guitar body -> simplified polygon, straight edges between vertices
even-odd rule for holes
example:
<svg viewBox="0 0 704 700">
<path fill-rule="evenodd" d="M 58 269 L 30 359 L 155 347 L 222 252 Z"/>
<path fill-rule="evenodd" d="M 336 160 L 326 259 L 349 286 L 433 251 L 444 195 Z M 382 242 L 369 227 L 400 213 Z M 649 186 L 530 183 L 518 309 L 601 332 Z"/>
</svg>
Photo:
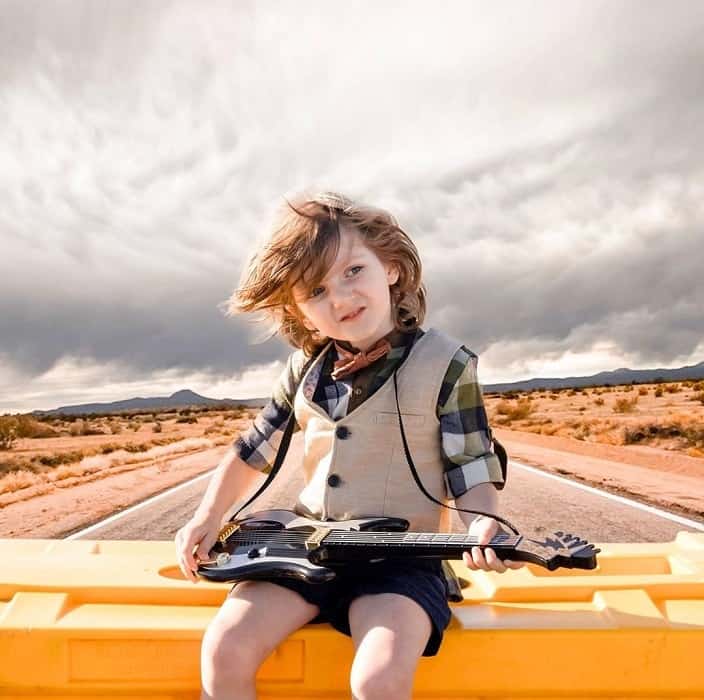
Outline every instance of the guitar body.
<svg viewBox="0 0 704 700">
<path fill-rule="evenodd" d="M 289 510 L 275 509 L 252 513 L 237 522 L 238 528 L 229 536 L 221 537 L 211 551 L 211 559 L 199 565 L 198 574 L 207 580 L 219 582 L 235 582 L 243 580 L 290 578 L 316 583 L 328 582 L 336 577 L 335 569 L 315 563 L 310 559 L 311 551 L 305 547 L 305 540 L 317 531 L 334 527 L 335 531 L 384 532 L 402 532 L 407 530 L 409 522 L 400 518 L 376 517 L 338 521 L 320 521 L 301 516 Z"/>
</svg>

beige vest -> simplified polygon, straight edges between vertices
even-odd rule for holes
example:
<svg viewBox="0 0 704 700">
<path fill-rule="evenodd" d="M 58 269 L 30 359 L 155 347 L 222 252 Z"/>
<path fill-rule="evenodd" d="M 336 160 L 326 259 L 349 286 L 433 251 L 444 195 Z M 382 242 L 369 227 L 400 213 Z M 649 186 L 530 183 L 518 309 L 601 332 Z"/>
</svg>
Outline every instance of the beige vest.
<svg viewBox="0 0 704 700">
<path fill-rule="evenodd" d="M 376 392 L 341 420 L 333 421 L 322 408 L 306 397 L 303 388 L 309 375 L 324 358 L 327 348 L 317 358 L 301 381 L 294 402 L 296 419 L 304 434 L 304 488 L 299 495 L 296 509 L 299 513 L 320 519 L 342 520 L 372 516 L 394 516 L 409 519 L 411 531 L 448 531 L 450 511 L 432 502 L 418 489 L 407 462 L 400 434 L 392 376 Z M 448 496 L 441 457 L 441 439 L 437 408 L 437 399 L 450 361 L 462 343 L 431 327 L 415 344 L 397 373 L 400 408 L 407 440 L 418 475 L 427 491 L 444 503 Z"/>
</svg>

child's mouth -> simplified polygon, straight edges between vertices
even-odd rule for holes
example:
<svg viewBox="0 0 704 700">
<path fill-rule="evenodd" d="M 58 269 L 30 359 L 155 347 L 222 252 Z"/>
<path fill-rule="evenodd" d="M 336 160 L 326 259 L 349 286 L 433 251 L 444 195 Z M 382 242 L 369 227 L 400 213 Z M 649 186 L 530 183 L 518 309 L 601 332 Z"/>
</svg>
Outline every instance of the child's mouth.
<svg viewBox="0 0 704 700">
<path fill-rule="evenodd" d="M 359 317 L 364 310 L 365 307 L 363 307 L 352 313 L 347 315 L 341 319 L 341 321 L 345 321 L 354 320 Z"/>
</svg>

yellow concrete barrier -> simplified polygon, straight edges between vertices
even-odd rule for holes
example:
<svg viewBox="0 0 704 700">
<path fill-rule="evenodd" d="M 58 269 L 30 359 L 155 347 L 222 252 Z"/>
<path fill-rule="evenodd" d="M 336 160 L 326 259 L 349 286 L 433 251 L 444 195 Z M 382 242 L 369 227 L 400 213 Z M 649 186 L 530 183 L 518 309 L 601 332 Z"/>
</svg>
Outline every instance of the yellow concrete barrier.
<svg viewBox="0 0 704 700">
<path fill-rule="evenodd" d="M 600 544 L 599 567 L 593 571 L 561 570 L 551 573 L 534 565 L 502 575 L 468 571 L 459 561 L 453 564 L 467 583 L 464 602 L 453 606 L 453 619 L 439 656 L 421 660 L 413 693 L 416 698 L 587 698 L 704 697 L 704 535 L 680 532 L 673 543 L 639 544 Z M 174 546 L 169 542 L 17 540 L 0 540 L 0 696 L 17 698 L 188 699 L 199 697 L 199 644 L 206 626 L 230 587 L 201 581 L 196 586 L 183 580 L 174 562 Z M 305 627 L 280 646 L 262 667 L 258 680 L 259 698 L 349 698 L 347 678 L 353 650 L 350 639 L 323 625 Z"/>
</svg>

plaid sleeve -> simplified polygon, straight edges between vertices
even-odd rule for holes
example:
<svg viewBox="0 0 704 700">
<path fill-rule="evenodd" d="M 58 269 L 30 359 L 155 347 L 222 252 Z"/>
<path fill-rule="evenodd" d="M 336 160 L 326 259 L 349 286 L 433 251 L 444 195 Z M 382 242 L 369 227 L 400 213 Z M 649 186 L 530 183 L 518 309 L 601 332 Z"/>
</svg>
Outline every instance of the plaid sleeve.
<svg viewBox="0 0 704 700">
<path fill-rule="evenodd" d="M 233 446 L 239 457 L 249 466 L 265 473 L 271 471 L 283 434 L 287 420 L 293 409 L 294 394 L 300 379 L 306 359 L 302 351 L 298 350 L 289 356 L 283 371 L 274 385 L 270 399 L 264 407 L 256 416 L 251 426 L 234 441 Z M 300 428 L 295 424 L 294 433 Z"/>
<path fill-rule="evenodd" d="M 477 376 L 478 356 L 462 346 L 452 359 L 445 376 L 438 401 L 438 415 L 440 422 L 442 453 L 448 497 L 457 498 L 474 486 L 487 482 L 502 484 L 504 480 L 498 456 L 490 451 L 491 435 L 481 389 Z"/>
</svg>

